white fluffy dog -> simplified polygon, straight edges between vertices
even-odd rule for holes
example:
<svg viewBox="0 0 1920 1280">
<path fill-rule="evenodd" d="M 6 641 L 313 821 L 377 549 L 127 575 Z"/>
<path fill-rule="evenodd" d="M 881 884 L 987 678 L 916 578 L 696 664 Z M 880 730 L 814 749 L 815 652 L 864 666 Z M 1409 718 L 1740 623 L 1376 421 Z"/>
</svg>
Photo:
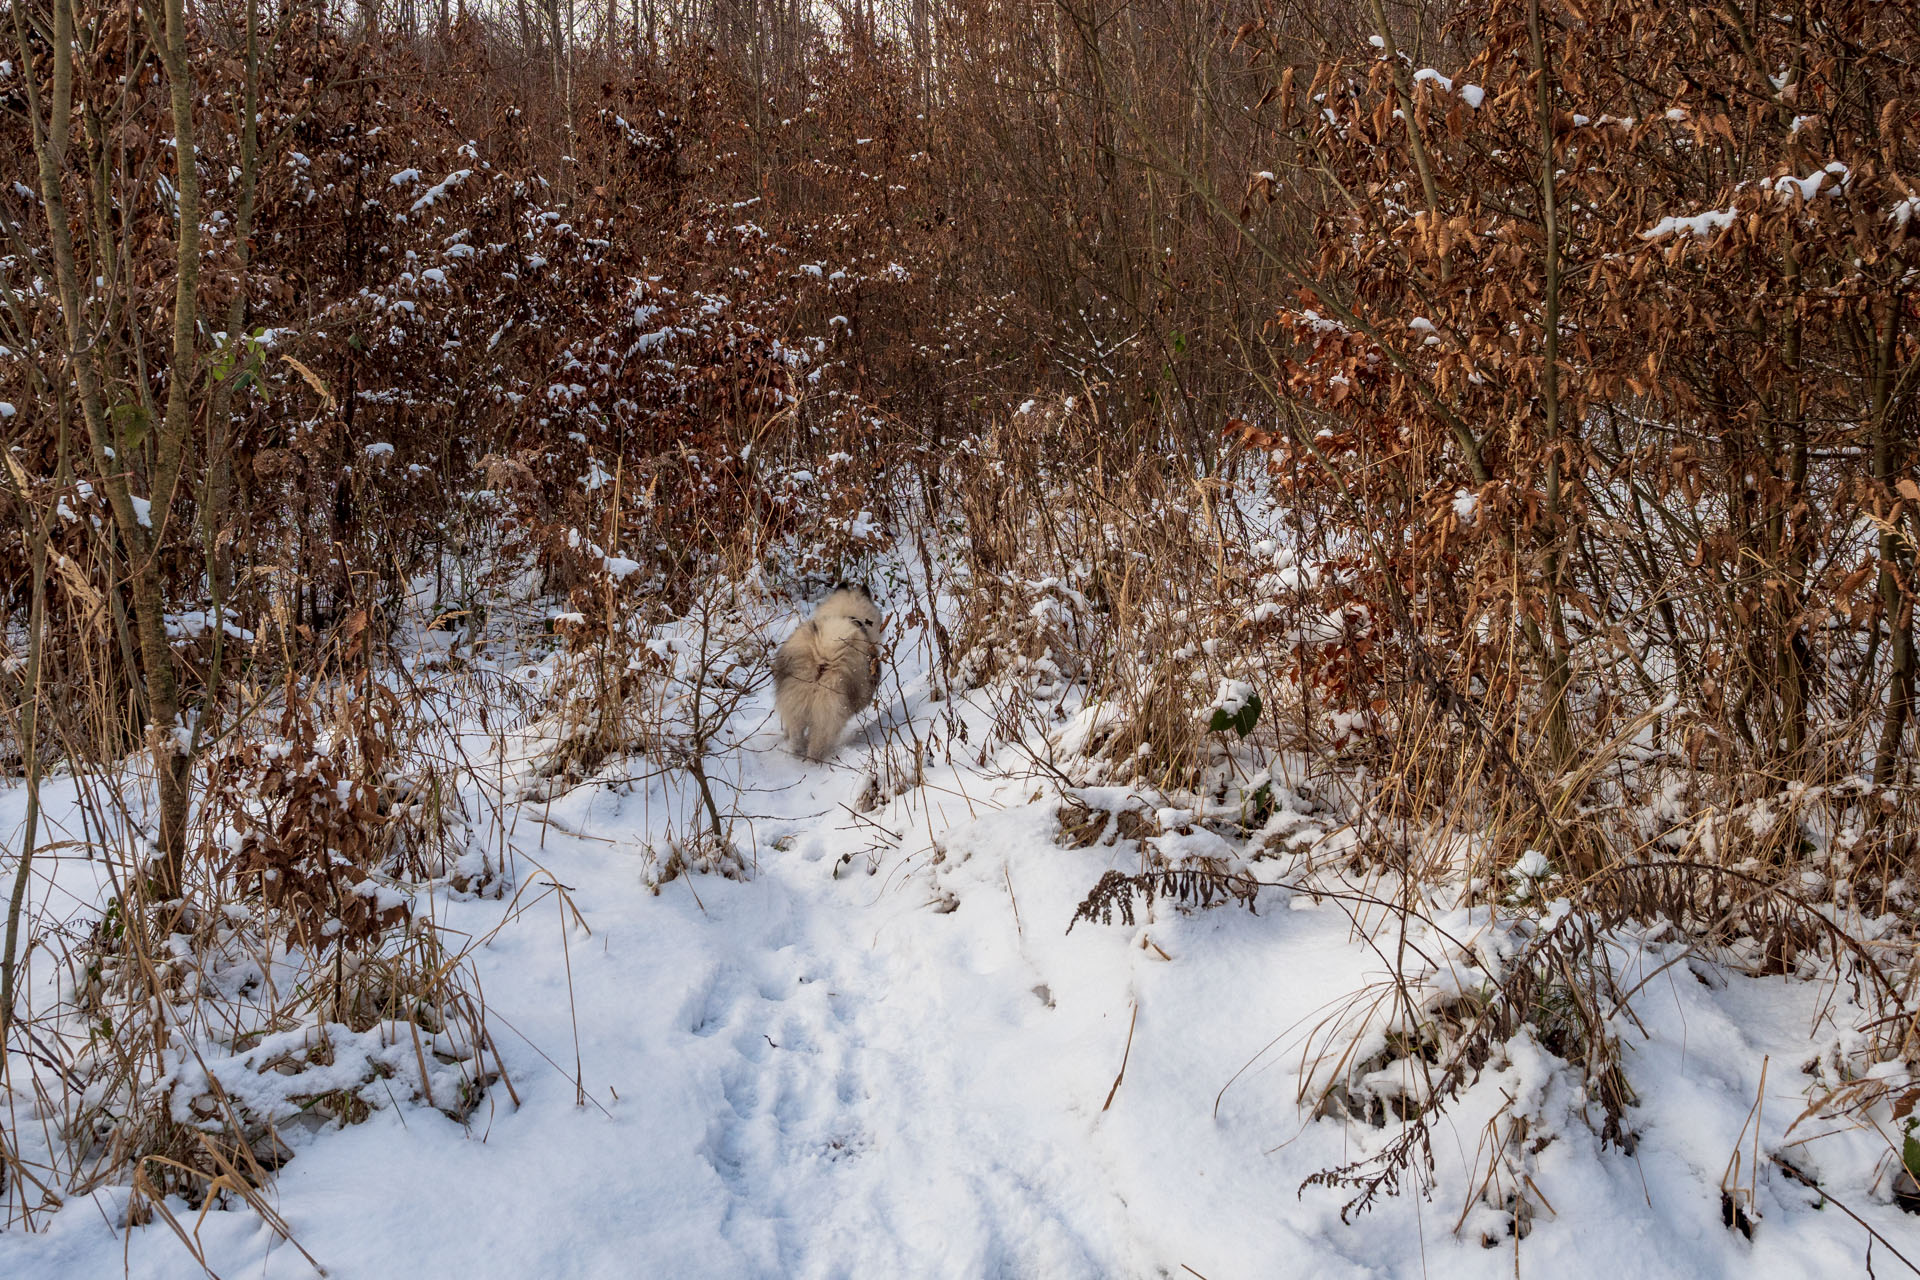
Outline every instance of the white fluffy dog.
<svg viewBox="0 0 1920 1280">
<path fill-rule="evenodd" d="M 848 720 L 871 701 L 879 681 L 878 640 L 883 618 L 865 586 L 840 584 L 781 646 L 773 662 L 775 700 L 789 747 L 807 760 L 822 761 L 835 747 Z"/>
</svg>

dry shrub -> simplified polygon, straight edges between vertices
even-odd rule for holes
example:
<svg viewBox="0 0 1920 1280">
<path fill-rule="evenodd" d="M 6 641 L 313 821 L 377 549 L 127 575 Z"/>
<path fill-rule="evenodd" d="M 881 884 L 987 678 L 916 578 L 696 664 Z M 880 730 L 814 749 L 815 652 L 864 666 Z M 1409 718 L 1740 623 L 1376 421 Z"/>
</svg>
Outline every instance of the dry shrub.
<svg viewBox="0 0 1920 1280">
<path fill-rule="evenodd" d="M 1137 457 L 1115 448 L 1104 426 L 1076 397 L 1043 408 L 1027 407 L 966 455 L 958 497 L 968 554 L 953 637 L 955 679 L 964 685 L 1012 678 L 1035 700 L 1059 700 L 1070 688 L 1115 711 L 1095 744 L 1079 743 L 1078 752 L 1105 760 L 1103 778 L 1177 790 L 1194 788 L 1208 765 L 1220 763 L 1222 745 L 1207 727 L 1223 681 L 1255 682 L 1268 712 L 1260 740 L 1277 745 L 1282 721 L 1296 723 L 1298 653 L 1310 640 L 1292 603 L 1266 602 L 1277 544 L 1250 535 L 1243 490 L 1224 477 L 1204 475 L 1179 459 Z"/>
<path fill-rule="evenodd" d="M 416 1099 L 463 1120 L 501 1078 L 466 955 L 411 906 L 419 891 L 459 880 L 468 830 L 430 706 L 404 699 L 371 673 L 371 630 L 362 624 L 341 647 L 341 665 L 287 680 L 274 715 L 239 714 L 209 754 L 186 894 L 157 904 L 146 887 L 152 851 L 120 821 L 144 784 L 121 759 L 71 758 L 59 790 L 72 790 L 86 829 L 103 834 L 89 851 L 109 869 L 116 892 L 96 918 L 39 923 L 37 971 L 56 980 L 24 990 L 10 1032 L 33 1050 L 10 1065 L 15 1100 L 41 1123 L 10 1132 L 6 1160 L 23 1195 L 15 1208 L 29 1220 L 68 1197 L 113 1184 L 132 1185 L 128 1222 L 146 1221 L 174 1193 L 196 1206 L 243 1200 L 284 1236 L 287 1231 L 256 1191 L 293 1154 L 279 1136 L 289 1127 L 357 1123 L 377 1108 Z M 91 709 L 58 706 L 41 690 L 42 730 L 79 744 Z"/>
</svg>

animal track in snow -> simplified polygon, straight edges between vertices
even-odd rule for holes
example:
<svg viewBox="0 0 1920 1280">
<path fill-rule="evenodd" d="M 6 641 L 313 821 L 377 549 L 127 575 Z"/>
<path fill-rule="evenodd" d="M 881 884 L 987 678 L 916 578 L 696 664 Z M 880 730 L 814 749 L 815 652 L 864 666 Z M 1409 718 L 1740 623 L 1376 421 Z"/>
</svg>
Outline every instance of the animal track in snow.
<svg viewBox="0 0 1920 1280">
<path fill-rule="evenodd" d="M 732 1198 L 722 1230 L 748 1255 L 758 1257 L 770 1273 L 788 1273 L 799 1267 L 809 1231 L 803 1204 L 817 1194 L 817 1179 L 843 1177 L 873 1145 L 857 1111 L 868 1095 L 858 1068 L 858 1034 L 845 1017 L 850 1003 L 820 976 L 826 968 L 793 945 L 763 937 L 751 939 L 745 955 L 716 972 L 689 1020 L 690 1035 L 707 1044 L 719 1093 L 709 1116 L 704 1154 Z"/>
</svg>

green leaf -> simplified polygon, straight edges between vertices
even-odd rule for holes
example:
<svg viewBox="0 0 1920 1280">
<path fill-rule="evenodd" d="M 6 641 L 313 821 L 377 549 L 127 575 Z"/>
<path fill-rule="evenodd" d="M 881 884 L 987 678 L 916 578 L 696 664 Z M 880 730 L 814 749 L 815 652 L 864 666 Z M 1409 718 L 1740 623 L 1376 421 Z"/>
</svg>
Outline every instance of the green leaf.
<svg viewBox="0 0 1920 1280">
<path fill-rule="evenodd" d="M 1908 1124 L 1908 1131 L 1903 1143 L 1901 1157 L 1906 1170 L 1916 1181 L 1920 1183 L 1920 1142 L 1913 1134 L 1913 1124 Z"/>
<path fill-rule="evenodd" d="M 1258 722 L 1262 709 L 1262 703 L 1257 693 L 1250 693 L 1237 711 L 1231 712 L 1225 707 L 1215 707 L 1208 725 L 1210 731 L 1219 732 L 1231 729 L 1243 740 Z"/>
<path fill-rule="evenodd" d="M 118 430 L 121 438 L 121 447 L 130 452 L 136 449 L 144 439 L 151 425 L 151 416 L 141 404 L 129 402 L 113 406 L 109 411 L 109 417 Z"/>
<path fill-rule="evenodd" d="M 1251 828 L 1263 827 L 1275 811 L 1275 802 L 1270 781 L 1262 781 L 1246 802 L 1244 824 Z"/>
</svg>

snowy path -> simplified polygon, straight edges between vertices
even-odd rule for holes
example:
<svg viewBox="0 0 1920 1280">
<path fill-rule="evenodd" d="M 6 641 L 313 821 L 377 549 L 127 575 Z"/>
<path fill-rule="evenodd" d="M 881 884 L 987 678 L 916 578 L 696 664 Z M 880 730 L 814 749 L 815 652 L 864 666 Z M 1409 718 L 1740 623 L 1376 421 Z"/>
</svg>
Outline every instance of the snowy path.
<svg viewBox="0 0 1920 1280">
<path fill-rule="evenodd" d="M 1051 803 L 1031 779 L 959 762 L 928 771 L 926 784 L 866 814 L 855 811 L 883 736 L 868 720 L 832 765 L 801 766 L 762 724 L 740 751 L 755 867 L 744 882 L 700 875 L 648 890 L 642 846 L 686 798 L 634 787 L 589 785 L 513 818 L 517 899 L 432 903 L 443 927 L 493 939 L 475 952 L 476 966 L 522 1105 L 497 1088 L 466 1130 L 424 1107 L 389 1108 L 342 1132 L 292 1139 L 298 1153 L 273 1190 L 298 1239 L 336 1276 L 1143 1276 L 1205 1270 L 1208 1251 L 1245 1256 L 1228 1223 L 1242 1210 L 1270 1216 L 1292 1199 L 1292 1182 L 1254 1188 L 1232 1174 L 1275 1130 L 1239 1134 L 1209 1187 L 1203 1164 L 1224 1154 L 1191 1133 L 1223 1081 L 1262 1045 L 1296 1001 L 1220 991 L 1195 967 L 1176 1016 L 1162 1018 L 1146 996 L 1196 923 L 1203 938 L 1255 942 L 1254 917 L 1174 918 L 1150 928 L 1159 952 L 1141 947 L 1141 929 L 1064 929 L 1075 904 L 1117 854 L 1055 846 Z M 81 1275 L 120 1256 L 118 1191 L 58 1215 L 45 1235 L 0 1237 L 0 1263 L 14 1250 L 31 1274 Z M 247 1212 L 210 1213 L 198 1235 L 219 1275 L 301 1276 L 311 1269 Z M 197 1275 L 176 1240 L 145 1229 L 126 1245 L 134 1275 Z M 1322 1249 L 1305 1251 L 1287 1274 L 1340 1274 Z M 1144 1208 L 1130 1198 L 1170 1188 L 1174 1202 Z M 1348 977 L 1342 963 L 1327 967 L 1325 999 Z M 1102 1113 L 1124 1058 L 1127 1080 Z"/>
<path fill-rule="evenodd" d="M 515 897 L 431 903 L 441 925 L 481 939 L 474 960 L 521 1105 L 497 1086 L 466 1128 L 423 1106 L 387 1107 L 351 1129 L 301 1136 L 272 1193 L 299 1241 L 336 1277 L 1049 1277 L 1509 1276 L 1517 1256 L 1452 1234 L 1480 1134 L 1464 1122 L 1443 1131 L 1439 1193 L 1386 1201 L 1352 1228 L 1339 1222 L 1340 1194 L 1299 1188 L 1305 1176 L 1358 1155 L 1356 1132 L 1296 1107 L 1302 1032 L 1380 971 L 1336 904 L 1265 893 L 1259 913 L 1153 911 L 1139 927 L 1065 927 L 1076 903 L 1109 865 L 1138 865 L 1128 845 L 1069 850 L 1055 842 L 1053 797 L 1009 753 L 978 763 L 992 709 L 968 706 L 973 747 L 924 754 L 924 784 L 858 813 L 877 756 L 946 722 L 912 681 L 880 727 L 870 716 L 832 765 L 804 766 L 779 750 L 760 706 L 744 717 L 737 767 L 750 877 L 686 876 L 650 891 L 644 849 L 686 799 L 649 786 L 594 784 L 512 814 Z M 1813 999 L 1712 992 L 1689 978 L 1644 1014 L 1657 1037 L 1635 1069 L 1650 1088 L 1639 1157 L 1602 1152 L 1575 1127 L 1540 1158 L 1536 1177 L 1557 1208 L 1517 1255 L 1522 1272 L 1663 1276 L 1799 1276 L 1857 1269 L 1863 1239 L 1848 1222 L 1773 1183 L 1763 1233 L 1750 1245 L 1717 1222 L 1718 1169 L 1739 1137 L 1763 1053 L 1775 1054 L 1770 1136 L 1797 1110 L 1791 1057 Z M 125 1193 L 109 1189 L 56 1215 L 44 1234 L 0 1233 L 0 1276 L 50 1280 L 129 1274 L 158 1279 L 202 1274 L 164 1228 L 115 1232 Z M 311 1276 L 309 1264 L 245 1210 L 211 1212 L 198 1229 L 211 1268 L 224 1278 Z M 1898 1213 L 1869 1204 L 1881 1229 L 1915 1234 Z"/>
</svg>

